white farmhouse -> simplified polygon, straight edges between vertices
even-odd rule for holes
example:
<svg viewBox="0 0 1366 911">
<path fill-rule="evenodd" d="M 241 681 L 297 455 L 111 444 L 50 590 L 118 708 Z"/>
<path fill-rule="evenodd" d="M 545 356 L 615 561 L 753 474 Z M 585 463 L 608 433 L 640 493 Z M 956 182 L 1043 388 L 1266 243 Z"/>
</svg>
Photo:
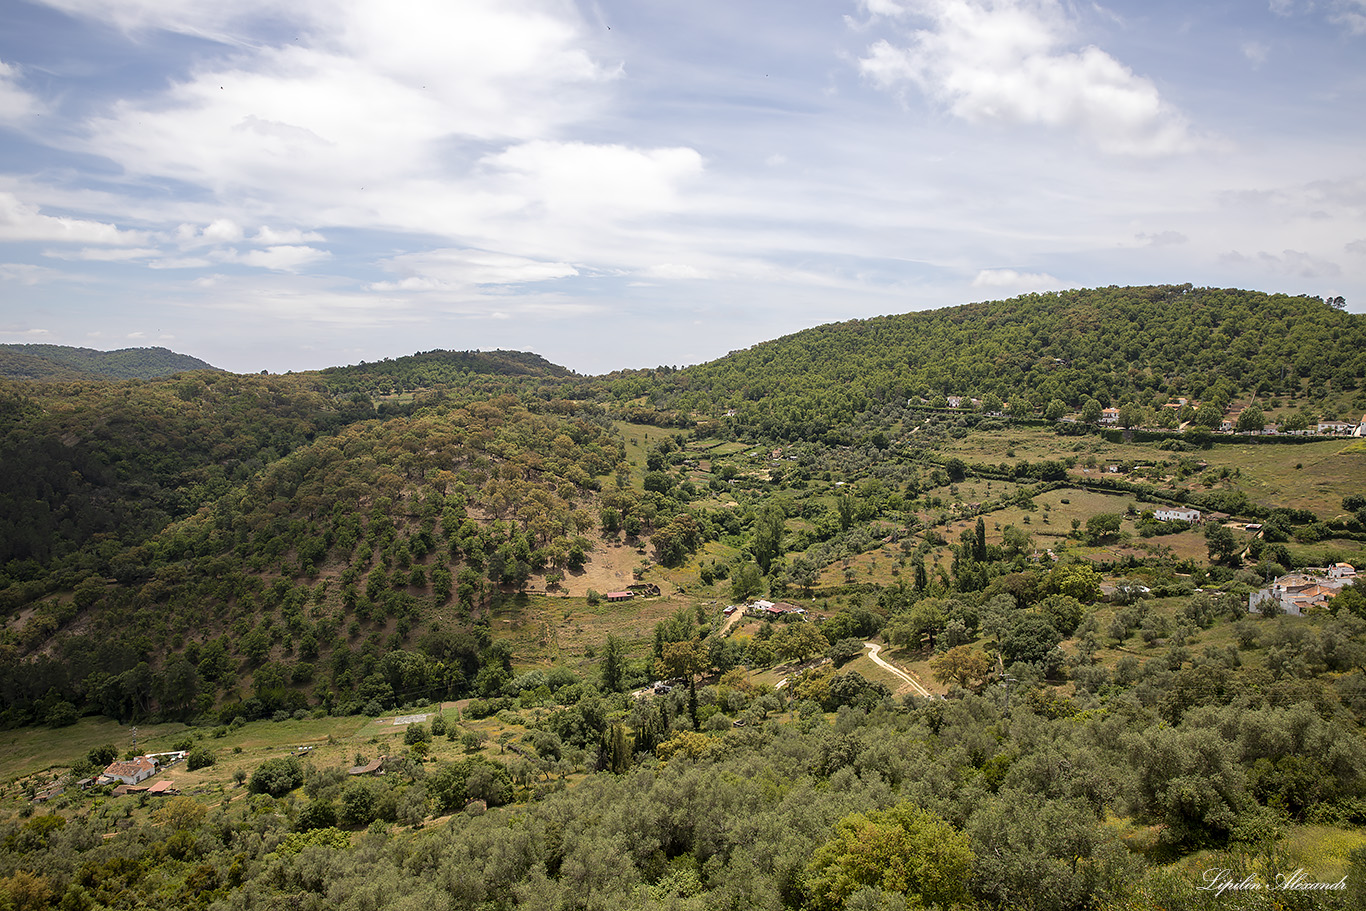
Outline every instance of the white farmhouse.
<svg viewBox="0 0 1366 911">
<path fill-rule="evenodd" d="M 159 765 L 156 760 L 144 756 L 140 756 L 130 760 L 116 761 L 106 767 L 103 774 L 104 779 L 118 780 L 128 785 L 134 785 L 150 777 L 159 770 Z"/>
<path fill-rule="evenodd" d="M 1201 518 L 1201 511 L 1191 508 L 1182 508 L 1169 507 L 1154 509 L 1153 518 L 1159 521 L 1180 521 L 1194 524 L 1199 522 Z"/>
</svg>

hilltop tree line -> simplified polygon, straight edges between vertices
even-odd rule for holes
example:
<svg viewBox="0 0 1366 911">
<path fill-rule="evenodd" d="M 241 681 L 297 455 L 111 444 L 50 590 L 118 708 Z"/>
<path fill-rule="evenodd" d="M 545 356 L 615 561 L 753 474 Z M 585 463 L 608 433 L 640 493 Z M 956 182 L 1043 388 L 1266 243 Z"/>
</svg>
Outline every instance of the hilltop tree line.
<svg viewBox="0 0 1366 911">
<path fill-rule="evenodd" d="M 1103 407 L 1173 401 L 1180 397 L 1226 403 L 1238 394 L 1303 396 L 1312 399 L 1359 388 L 1366 374 L 1366 320 L 1313 298 L 1181 286 L 1065 291 L 822 326 L 759 345 L 695 367 L 614 375 L 609 386 L 616 401 L 645 397 L 654 407 L 702 416 L 744 438 L 837 441 L 855 416 L 882 403 L 958 395 L 1009 404 L 1016 415 L 1043 417 L 1053 401 L 1077 412 L 1091 399 Z"/>
</svg>

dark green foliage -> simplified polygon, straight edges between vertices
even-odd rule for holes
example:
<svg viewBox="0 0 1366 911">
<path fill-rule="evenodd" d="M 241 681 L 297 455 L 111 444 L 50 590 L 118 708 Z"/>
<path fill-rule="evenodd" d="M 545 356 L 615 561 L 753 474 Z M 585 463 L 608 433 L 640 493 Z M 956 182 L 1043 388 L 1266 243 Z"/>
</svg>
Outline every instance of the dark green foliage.
<svg viewBox="0 0 1366 911">
<path fill-rule="evenodd" d="M 310 773 L 302 794 L 287 802 L 235 801 L 178 829 L 153 826 L 104 840 L 78 820 L 41 813 L 0 833 L 0 863 L 77 886 L 108 907 L 183 908 L 209 892 L 231 907 L 322 906 L 336 894 L 384 906 L 482 907 L 652 907 L 669 898 L 679 907 L 849 908 L 961 902 L 990 911 L 1224 906 L 1198 890 L 1207 864 L 1241 868 L 1267 856 L 1261 839 L 1289 819 L 1353 819 L 1366 795 L 1366 752 L 1352 722 L 1307 703 L 1285 706 L 1280 694 L 1249 689 L 1235 706 L 1206 698 L 1176 718 L 1139 685 L 1117 699 L 1057 698 L 1052 689 L 1018 679 L 1008 720 L 999 687 L 949 700 L 849 699 L 841 695 L 870 689 L 853 674 L 828 677 L 836 718 L 821 718 L 819 705 L 797 706 L 793 722 L 777 720 L 782 694 L 761 695 L 746 712 L 753 724 L 692 733 L 681 699 L 638 701 L 623 719 L 608 720 L 606 705 L 586 708 L 602 725 L 584 750 L 545 730 L 532 730 L 502 766 L 477 757 L 423 771 L 398 767 L 382 778 L 348 781 L 340 768 Z M 1130 850 L 1109 821 L 1116 816 L 1155 827 L 1160 844 L 1145 854 Z M 700 751 L 636 765 L 636 752 L 663 743 L 695 743 Z M 419 826 L 429 813 L 458 814 L 440 826 L 394 835 L 373 821 Z M 1355 896 L 1314 893 L 1313 911 L 1348 911 Z M 571 768 L 586 775 L 562 788 L 557 775 Z M 1195 847 L 1212 850 L 1208 857 L 1179 859 Z M 1348 875 L 1366 874 L 1366 856 Z M 1269 638 L 1293 636 L 1293 623 Z"/>
<path fill-rule="evenodd" d="M 186 758 L 186 767 L 188 771 L 193 771 L 214 765 L 216 761 L 216 756 L 214 752 L 205 747 L 200 746 L 190 750 Z"/>
<path fill-rule="evenodd" d="M 1087 530 L 1086 536 L 1089 543 L 1095 544 L 1104 542 L 1116 536 L 1119 532 L 1123 516 L 1117 514 L 1099 513 L 1088 518 L 1086 526 Z"/>
<path fill-rule="evenodd" d="M 366 827 L 378 817 L 377 795 L 376 788 L 370 782 L 363 780 L 354 780 L 345 787 L 341 794 L 340 806 L 336 814 L 336 821 L 342 825 L 354 828 Z"/>
<path fill-rule="evenodd" d="M 452 812 L 462 809 L 470 800 L 482 800 L 489 806 L 500 806 L 510 801 L 512 796 L 512 785 L 511 778 L 505 767 L 476 757 L 444 764 L 429 777 L 428 787 L 439 812 Z"/>
<path fill-rule="evenodd" d="M 781 555 L 785 520 L 781 507 L 775 504 L 770 503 L 761 510 L 755 522 L 753 548 L 755 559 L 761 571 L 766 574 L 774 560 Z"/>
<path fill-rule="evenodd" d="M 1236 537 L 1230 529 L 1220 524 L 1211 522 L 1205 526 L 1205 535 L 1210 561 L 1218 563 L 1230 561 L 1237 555 L 1239 547 Z"/>
<path fill-rule="evenodd" d="M 763 579 L 762 572 L 757 564 L 746 562 L 733 571 L 730 575 L 732 597 L 736 602 L 743 603 L 759 596 L 763 591 Z"/>
<path fill-rule="evenodd" d="M 281 797 L 303 784 L 304 779 L 303 768 L 297 757 L 289 756 L 280 758 L 269 759 L 260 764 L 251 775 L 248 789 L 253 793 L 263 793 L 275 797 Z"/>
<path fill-rule="evenodd" d="M 700 400 L 699 390 L 729 390 L 721 401 L 737 410 L 736 429 L 787 439 L 820 439 L 874 405 L 915 396 L 930 400 L 943 394 L 988 393 L 1013 402 L 1025 397 L 1052 419 L 1082 408 L 1088 398 L 1112 404 L 1157 390 L 1214 402 L 1211 417 L 1216 427 L 1225 403 L 1241 390 L 1275 392 L 1330 380 L 1337 389 L 1359 386 L 1366 374 L 1366 319 L 1330 308 L 1317 298 L 1184 286 L 1158 286 L 1068 291 L 827 325 L 754 346 L 711 363 L 652 378 L 656 388 L 673 386 L 674 394 L 664 396 L 671 406 L 686 411 Z M 1328 351 L 1341 352 L 1331 365 L 1321 356 Z"/>
<path fill-rule="evenodd" d="M 625 652 L 624 645 L 621 639 L 614 635 L 609 635 L 603 647 L 600 668 L 602 686 L 603 690 L 610 693 L 620 691 L 623 685 L 625 670 Z"/>
<path fill-rule="evenodd" d="M 905 896 L 919 905 L 949 906 L 968 899 L 966 884 L 974 858 L 968 838 L 938 816 L 907 802 L 885 810 L 854 814 L 839 820 L 829 841 L 820 847 L 810 864 L 804 885 L 809 901 L 803 906 L 820 911 L 834 911 L 847 907 L 849 898 L 860 889 Z"/>
<path fill-rule="evenodd" d="M 838 667 L 860 656 L 864 650 L 863 640 L 859 638 L 843 638 L 832 644 L 826 654 Z"/>
<path fill-rule="evenodd" d="M 86 756 L 91 765 L 102 768 L 110 764 L 117 758 L 118 752 L 116 747 L 112 744 L 108 744 L 98 747 L 92 748 Z"/>
<path fill-rule="evenodd" d="M 1025 613 L 1010 627 L 1001 644 L 1002 653 L 1008 662 L 1021 661 L 1035 663 L 1041 663 L 1056 647 L 1063 638 L 1051 620 L 1042 614 Z"/>
<path fill-rule="evenodd" d="M 338 822 L 336 808 L 331 800 L 321 799 L 309 801 L 299 813 L 295 823 L 295 830 L 302 832 L 317 829 L 324 829 L 336 826 Z"/>
<path fill-rule="evenodd" d="M 835 675 L 830 681 L 828 689 L 828 701 L 825 708 L 832 711 L 844 706 L 872 710 L 885 700 L 891 698 L 891 692 L 884 684 L 869 681 L 856 671 L 849 671 Z"/>
<path fill-rule="evenodd" d="M 151 379 L 184 372 L 216 369 L 200 359 L 172 352 L 164 348 L 133 348 L 107 351 L 52 345 L 30 344 L 0 344 L 0 375 L 13 379 L 36 381 L 69 381 L 92 378 L 107 379 Z"/>
</svg>

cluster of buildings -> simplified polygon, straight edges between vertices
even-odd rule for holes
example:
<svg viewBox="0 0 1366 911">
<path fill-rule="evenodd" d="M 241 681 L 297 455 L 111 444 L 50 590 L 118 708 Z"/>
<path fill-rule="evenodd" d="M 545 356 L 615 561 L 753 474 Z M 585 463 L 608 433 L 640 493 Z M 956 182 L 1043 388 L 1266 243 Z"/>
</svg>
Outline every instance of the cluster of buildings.
<svg viewBox="0 0 1366 911">
<path fill-rule="evenodd" d="M 799 606 L 783 602 L 773 602 L 760 599 L 746 605 L 732 605 L 727 607 L 724 612 L 727 617 L 742 609 L 749 616 L 761 618 L 784 618 L 790 616 L 806 619 L 807 611 Z"/>
<path fill-rule="evenodd" d="M 91 784 L 116 784 L 115 793 L 146 793 L 156 795 L 173 795 L 179 793 L 170 780 L 163 780 L 142 788 L 141 783 L 174 764 L 184 761 L 188 754 L 186 750 L 138 756 L 128 760 L 117 760 L 109 764 L 99 776 L 92 781 L 88 780 Z"/>
<path fill-rule="evenodd" d="M 115 796 L 133 793 L 145 793 L 155 796 L 173 796 L 180 792 L 167 778 L 146 786 L 141 783 L 172 765 L 184 760 L 188 754 L 185 750 L 165 753 L 150 754 L 112 762 L 99 774 L 76 782 L 77 787 L 84 789 L 100 785 L 116 785 L 113 792 Z M 43 802 L 64 794 L 67 778 L 51 783 L 33 797 L 35 802 Z"/>
<path fill-rule="evenodd" d="M 1249 595 L 1248 612 L 1261 612 L 1265 605 L 1273 602 L 1278 604 L 1282 613 L 1299 616 L 1303 615 L 1313 608 L 1322 607 L 1346 586 L 1355 582 L 1357 577 L 1356 569 L 1348 563 L 1337 563 L 1322 570 L 1308 569 L 1279 577 L 1268 586 Z"/>
</svg>

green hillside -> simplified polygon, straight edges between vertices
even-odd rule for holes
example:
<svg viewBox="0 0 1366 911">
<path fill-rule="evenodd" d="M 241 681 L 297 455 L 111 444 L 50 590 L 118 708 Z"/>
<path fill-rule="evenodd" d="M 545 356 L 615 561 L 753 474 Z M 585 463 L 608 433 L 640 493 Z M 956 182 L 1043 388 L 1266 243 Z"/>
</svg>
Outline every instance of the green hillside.
<svg viewBox="0 0 1366 911">
<path fill-rule="evenodd" d="M 1366 583 L 1324 576 L 1366 566 L 1366 443 L 1346 432 L 1317 434 L 1317 420 L 1366 412 L 1366 320 L 1311 298 L 1161 286 L 1068 292 L 818 327 L 695 367 L 580 377 L 531 353 L 440 351 L 280 377 L 197 371 L 157 379 L 0 382 L 0 908 L 46 908 L 702 908 L 1092 911 L 1359 908 L 1366 891 Z M 189 749 L 190 760 L 154 777 L 181 790 L 175 798 L 81 783 L 117 755 Z M 1321 598 L 1295 616 L 1249 598 L 1292 570 L 1312 575 Z M 1235 871 L 1234 882 L 1273 883 L 1294 873 L 1339 890 L 1213 892 L 1205 870 Z M 1128 428 L 1099 426 L 1102 405 L 1120 408 Z M 1190 521 L 1162 517 L 1173 506 L 1200 510 Z M 1314 434 L 1258 433 L 1268 421 Z M 1236 411 L 1242 432 L 1218 429 Z M 383 757 L 383 777 L 359 774 Z"/>
<path fill-rule="evenodd" d="M 1065 291 L 821 326 L 737 352 L 713 362 L 676 371 L 665 369 L 614 376 L 613 392 L 622 400 L 643 395 L 660 407 L 716 419 L 731 411 L 737 433 L 810 440 L 843 427 L 864 411 L 913 398 L 994 397 L 1021 415 L 1043 415 L 1049 403 L 1057 399 L 1069 410 L 1079 410 L 1088 398 L 1116 407 L 1131 402 L 1150 407 L 1182 397 L 1226 403 L 1241 395 L 1284 396 L 1357 418 L 1366 410 L 1361 388 L 1366 376 L 1366 316 L 1343 312 L 1316 298 L 1180 286 Z"/>
<path fill-rule="evenodd" d="M 134 348 L 105 351 L 74 347 L 34 344 L 0 344 L 0 376 L 16 380 L 37 381 L 70 381 L 82 379 L 151 379 L 183 372 L 217 369 L 197 358 L 176 353 L 162 347 Z"/>
</svg>

